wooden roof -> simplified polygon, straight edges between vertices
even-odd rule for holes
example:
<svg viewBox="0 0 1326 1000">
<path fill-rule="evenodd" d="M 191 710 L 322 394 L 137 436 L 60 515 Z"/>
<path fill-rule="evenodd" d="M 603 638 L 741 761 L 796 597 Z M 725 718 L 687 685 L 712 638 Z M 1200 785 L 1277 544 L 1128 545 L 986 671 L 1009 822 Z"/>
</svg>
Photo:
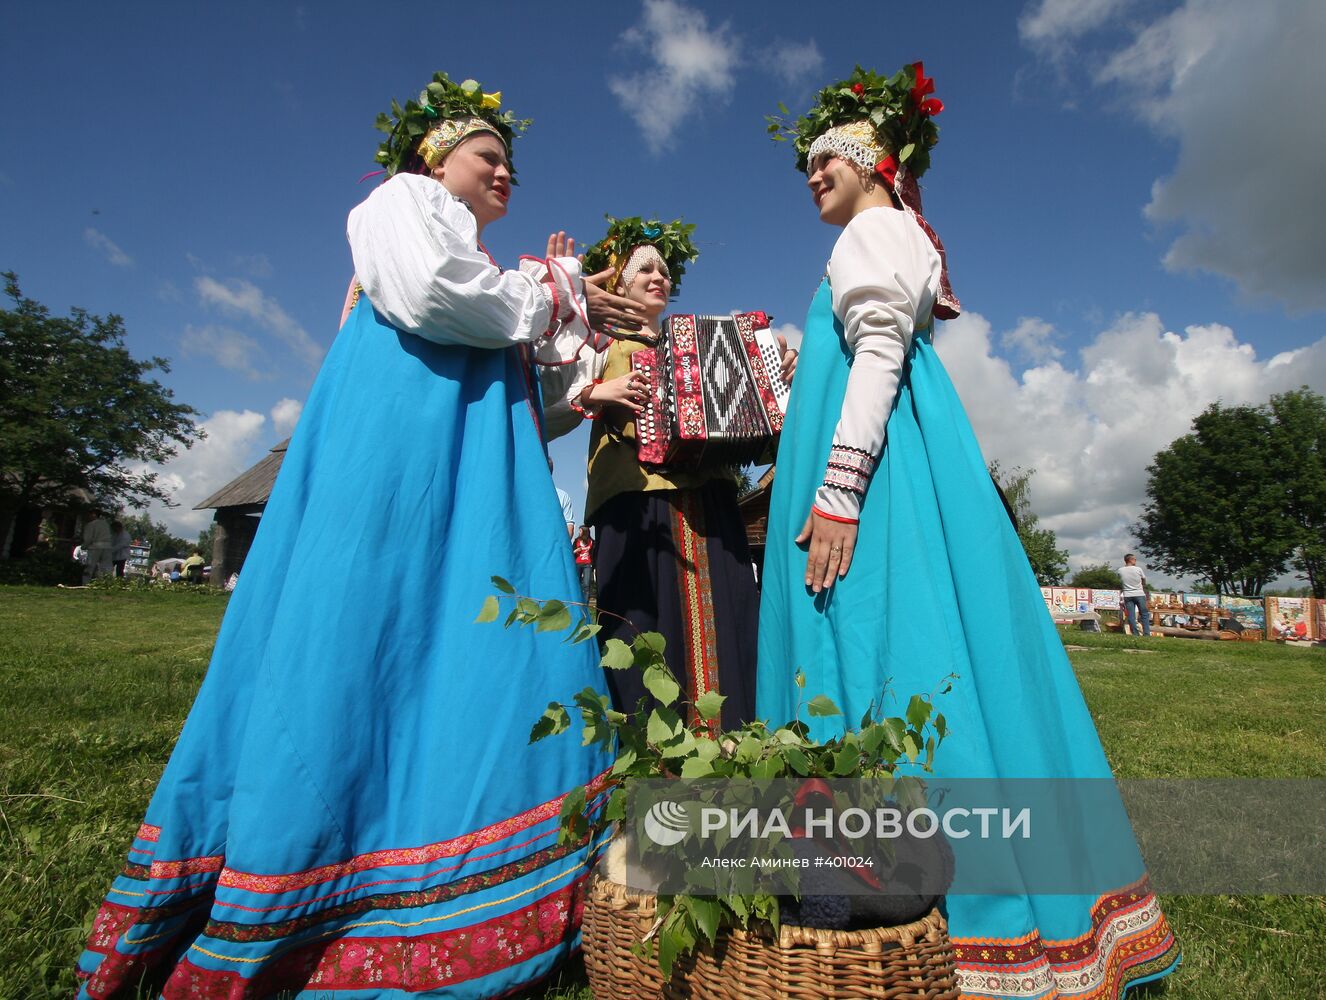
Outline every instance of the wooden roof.
<svg viewBox="0 0 1326 1000">
<path fill-rule="evenodd" d="M 290 439 L 287 438 L 271 449 L 267 456 L 202 502 L 195 506 L 194 510 L 260 506 L 265 504 L 269 497 L 284 457 Z"/>
</svg>

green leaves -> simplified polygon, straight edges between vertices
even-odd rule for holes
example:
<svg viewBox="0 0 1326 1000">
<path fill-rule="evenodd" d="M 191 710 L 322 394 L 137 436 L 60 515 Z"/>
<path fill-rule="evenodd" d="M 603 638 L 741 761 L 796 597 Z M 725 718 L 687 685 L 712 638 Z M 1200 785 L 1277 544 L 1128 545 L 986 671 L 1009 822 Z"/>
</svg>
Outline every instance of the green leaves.
<svg viewBox="0 0 1326 1000">
<path fill-rule="evenodd" d="M 681 733 L 683 726 L 681 719 L 675 712 L 665 708 L 659 708 L 651 711 L 648 716 L 646 724 L 646 738 L 648 742 L 656 747 L 664 746 Z"/>
<path fill-rule="evenodd" d="M 920 177 L 929 167 L 929 150 L 938 142 L 938 130 L 930 115 L 939 113 L 942 107 L 923 108 L 918 102 L 919 94 L 913 90 L 917 82 L 914 67 L 910 63 L 888 79 L 857 66 L 847 79 L 835 82 L 817 93 L 814 104 L 807 113 L 793 120 L 784 104 L 778 104 L 780 114 L 766 116 L 769 136 L 776 141 L 791 140 L 796 154 L 795 166 L 800 171 L 806 171 L 809 150 L 815 139 L 831 128 L 861 121 L 870 122 L 881 145 L 889 152 L 894 152 L 915 177 Z"/>
<path fill-rule="evenodd" d="M 573 644 L 578 644 L 597 635 L 602 628 L 599 624 L 581 620 L 567 641 Z"/>
<path fill-rule="evenodd" d="M 601 659 L 601 665 L 608 669 L 621 670 L 628 669 L 634 665 L 634 654 L 630 646 L 620 639 L 612 638 L 606 642 Z"/>
<path fill-rule="evenodd" d="M 827 717 L 841 715 L 841 709 L 830 699 L 824 695 L 818 695 L 810 701 L 807 707 L 809 714 L 816 717 Z"/>
<path fill-rule="evenodd" d="M 1307 386 L 1274 395 L 1261 406 L 1212 404 L 1192 420 L 1191 430 L 1157 453 L 1148 469 L 1147 502 L 1133 531 L 1143 550 L 1160 568 L 1173 575 L 1192 575 L 1208 582 L 1212 592 L 1252 597 L 1292 565 L 1304 575 L 1316 594 L 1326 594 L 1326 436 L 1326 398 Z"/>
<path fill-rule="evenodd" d="M 387 139 L 380 145 L 375 157 L 377 162 L 385 165 L 389 174 L 394 174 L 417 163 L 419 140 L 441 119 L 475 116 L 481 118 L 492 127 L 502 140 L 510 157 L 515 135 L 526 130 L 530 123 L 528 119 L 517 119 L 511 111 L 501 111 L 495 94 L 486 98 L 479 83 L 473 80 L 466 80 L 458 85 L 450 81 L 445 73 L 437 72 L 418 94 L 418 100 L 407 100 L 403 106 L 396 100 L 391 100 L 391 115 L 378 114 L 374 128 L 387 134 Z"/>
<path fill-rule="evenodd" d="M 537 632 L 560 631 L 569 627 L 571 623 L 570 613 L 562 602 L 556 600 L 552 600 L 545 603 L 537 613 L 538 621 L 536 628 Z"/>
<path fill-rule="evenodd" d="M 697 698 L 695 704 L 695 708 L 701 718 L 708 721 L 719 720 L 722 705 L 726 697 L 716 691 L 709 691 Z"/>
<path fill-rule="evenodd" d="M 170 500 L 170 493 L 146 465 L 163 463 L 202 436 L 193 408 L 174 401 L 172 391 L 153 378 L 153 372 L 169 372 L 168 362 L 159 357 L 136 360 L 125 346 L 124 321 L 113 313 L 102 318 L 74 308 L 68 317 L 54 317 L 44 305 L 22 296 L 15 273 L 3 272 L 7 308 L 0 308 L 0 536 L 6 535 L 13 513 L 26 507 L 68 509 L 74 497 L 96 498 L 108 507 L 145 507 L 153 499 Z"/>
<path fill-rule="evenodd" d="M 529 743 L 537 742 L 549 736 L 559 734 L 567 729 L 570 724 L 569 714 L 564 706 L 556 702 L 551 702 L 539 720 L 534 724 L 529 737 Z"/>
<path fill-rule="evenodd" d="M 671 705 L 677 700 L 680 694 L 680 687 L 667 666 L 661 663 L 651 663 L 644 671 L 643 683 L 646 688 L 661 704 L 666 706 Z"/>
<path fill-rule="evenodd" d="M 478 615 L 474 621 L 481 624 L 495 621 L 499 613 L 499 604 L 496 597 L 491 595 L 486 598 Z"/>
<path fill-rule="evenodd" d="M 910 699 L 906 714 L 908 723 L 915 729 L 923 728 L 931 713 L 932 707 L 928 700 L 920 695 L 913 695 Z"/>
<path fill-rule="evenodd" d="M 614 257 L 619 264 L 634 249 L 643 245 L 653 245 L 666 262 L 672 281 L 672 296 L 677 294 L 687 264 L 696 259 L 700 253 L 691 239 L 695 226 L 677 219 L 665 224 L 656 218 L 646 221 L 637 216 L 618 218 L 606 215 L 609 226 L 604 238 L 590 248 L 585 254 L 584 265 L 585 273 L 596 273 L 614 265 Z"/>
</svg>

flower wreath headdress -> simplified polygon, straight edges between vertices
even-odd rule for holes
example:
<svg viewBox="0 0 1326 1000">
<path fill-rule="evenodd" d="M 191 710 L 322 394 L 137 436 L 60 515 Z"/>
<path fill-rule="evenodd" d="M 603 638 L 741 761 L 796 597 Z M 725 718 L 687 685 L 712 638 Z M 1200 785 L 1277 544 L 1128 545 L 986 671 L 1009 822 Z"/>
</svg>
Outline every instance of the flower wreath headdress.
<svg viewBox="0 0 1326 1000">
<path fill-rule="evenodd" d="M 501 112 L 501 91 L 485 94 L 475 80 L 467 80 L 455 85 L 444 72 L 437 72 L 416 100 L 407 100 L 403 107 L 393 98 L 390 115 L 380 112 L 374 126 L 388 136 L 379 146 L 375 159 L 390 176 L 402 171 L 418 172 L 422 166 L 431 169 L 464 139 L 477 132 L 488 132 L 498 137 L 504 144 L 509 162 L 515 136 L 525 131 L 531 123 L 528 119 L 517 119 L 511 111 Z M 516 183 L 512 166 L 512 184 Z"/>
<path fill-rule="evenodd" d="M 608 287 L 615 290 L 620 282 L 628 284 L 644 261 L 644 256 L 635 252 L 650 247 L 664 264 L 672 281 L 672 296 L 676 296 L 687 264 L 695 260 L 699 254 L 691 239 L 695 226 L 678 219 L 668 223 L 661 222 L 657 219 L 643 220 L 639 217 L 616 218 L 606 214 L 609 227 L 606 235 L 586 252 L 583 264 L 585 273 L 593 274 L 612 267 L 614 276 Z"/>
<path fill-rule="evenodd" d="M 934 80 L 925 76 L 922 62 L 908 64 L 888 79 L 857 66 L 850 77 L 821 90 L 811 111 L 791 122 L 789 110 L 780 103 L 781 115 L 767 117 L 769 135 L 776 141 L 792 141 L 798 170 L 804 172 L 816 156 L 829 151 L 857 165 L 864 173 L 874 173 L 894 192 L 906 212 L 916 221 L 934 245 L 942 262 L 941 289 L 933 312 L 939 319 L 954 319 L 962 308 L 949 283 L 946 252 L 940 239 L 923 217 L 918 178 L 930 167 L 930 150 L 938 143 L 938 129 L 932 118 L 944 110 L 943 102 L 933 96 Z"/>
</svg>

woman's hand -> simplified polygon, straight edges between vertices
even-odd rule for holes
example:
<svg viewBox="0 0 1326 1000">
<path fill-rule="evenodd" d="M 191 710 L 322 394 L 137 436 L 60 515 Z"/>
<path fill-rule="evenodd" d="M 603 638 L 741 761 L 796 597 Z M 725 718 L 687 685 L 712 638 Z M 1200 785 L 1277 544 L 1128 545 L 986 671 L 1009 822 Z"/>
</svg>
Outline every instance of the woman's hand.
<svg viewBox="0 0 1326 1000">
<path fill-rule="evenodd" d="M 780 369 L 780 376 L 783 382 L 790 385 L 799 359 L 799 351 L 793 348 L 789 348 L 785 337 L 781 334 L 776 337 L 781 352 Z"/>
<path fill-rule="evenodd" d="M 607 381 L 591 385 L 582 394 L 582 406 L 586 403 L 593 407 L 616 406 L 629 411 L 633 416 L 639 414 L 647 397 L 648 389 L 646 379 L 638 373 L 633 372 Z"/>
<path fill-rule="evenodd" d="M 575 257 L 575 241 L 564 232 L 560 231 L 549 235 L 545 258 L 564 257 Z"/>
<path fill-rule="evenodd" d="M 828 589 L 840 578 L 845 577 L 850 566 L 859 528 L 856 523 L 842 522 L 817 515 L 812 508 L 801 532 L 795 540 L 798 545 L 809 542 L 805 584 L 815 594 Z"/>
<path fill-rule="evenodd" d="M 587 276 L 583 279 L 586 304 L 591 327 L 610 336 L 626 339 L 642 340 L 647 343 L 653 343 L 652 334 L 624 336 L 641 330 L 645 325 L 645 317 L 639 303 L 631 299 L 613 294 L 602 288 L 613 275 L 613 270 L 609 268 L 596 274 Z"/>
</svg>

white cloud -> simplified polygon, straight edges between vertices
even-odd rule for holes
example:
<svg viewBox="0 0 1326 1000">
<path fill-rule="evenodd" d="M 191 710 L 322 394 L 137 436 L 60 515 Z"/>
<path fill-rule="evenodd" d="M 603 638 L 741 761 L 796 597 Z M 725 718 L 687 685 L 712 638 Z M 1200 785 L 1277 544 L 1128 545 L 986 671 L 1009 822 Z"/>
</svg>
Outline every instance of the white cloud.
<svg viewBox="0 0 1326 1000">
<path fill-rule="evenodd" d="M 241 279 L 223 283 L 208 276 L 201 276 L 195 279 L 195 287 L 204 302 L 247 317 L 283 341 L 291 351 L 312 367 L 320 363 L 324 351 L 277 301 L 267 296 L 251 282 Z"/>
<path fill-rule="evenodd" d="M 239 271 L 255 278 L 264 278 L 269 277 L 275 272 L 269 257 L 263 252 L 251 254 L 236 254 L 233 258 L 235 268 Z"/>
<path fill-rule="evenodd" d="M 803 332 L 799 327 L 792 323 L 785 323 L 771 328 L 776 337 L 780 335 L 786 338 L 789 347 L 799 350 L 802 342 Z"/>
<path fill-rule="evenodd" d="M 255 451 L 262 446 L 270 447 L 272 435 L 264 415 L 254 411 L 221 410 L 199 424 L 208 435 L 188 450 L 181 450 L 173 460 L 161 466 L 146 466 L 158 475 L 158 482 L 168 490 L 177 506 L 171 508 L 155 502 L 146 511 L 153 519 L 165 522 L 174 534 L 187 539 L 195 538 L 212 520 L 213 512 L 209 510 L 195 511 L 193 507 L 248 468 L 255 459 Z"/>
<path fill-rule="evenodd" d="M 303 403 L 290 398 L 283 398 L 275 404 L 271 411 L 274 437 L 284 438 L 292 434 L 302 410 Z"/>
<path fill-rule="evenodd" d="M 629 50 L 646 53 L 654 62 L 633 75 L 609 78 L 609 89 L 640 128 L 651 151 L 657 153 L 669 146 L 684 117 L 698 110 L 702 99 L 723 100 L 733 86 L 737 44 L 726 23 L 711 29 L 705 13 L 672 0 L 645 0 L 643 21 L 620 36 Z"/>
<path fill-rule="evenodd" d="M 1063 351 L 1054 341 L 1056 334 L 1053 326 L 1036 317 L 1024 317 L 1019 319 L 1017 326 L 1002 336 L 1002 343 L 1022 356 L 1033 362 L 1041 362 L 1056 358 L 1062 357 Z"/>
<path fill-rule="evenodd" d="M 223 326 L 211 326 L 201 327 L 187 326 L 180 339 L 182 351 L 187 356 L 206 356 L 222 367 L 255 381 L 273 378 L 273 372 L 260 369 L 255 363 L 265 358 L 265 353 L 259 343 L 251 337 L 239 331 Z"/>
<path fill-rule="evenodd" d="M 1131 41 L 1122 49 L 1108 44 L 1078 64 L 1098 66 L 1093 81 L 1121 95 L 1131 113 L 1178 146 L 1174 171 L 1155 181 L 1145 215 L 1162 233 L 1174 235 L 1163 260 L 1170 270 L 1203 270 L 1229 278 L 1247 297 L 1276 299 L 1292 312 L 1326 309 L 1326 229 L 1319 221 L 1326 213 L 1326 186 L 1320 166 L 1326 159 L 1326 133 L 1319 104 L 1326 87 L 1326 6 L 1318 0 L 1280 0 L 1274 3 L 1247 3 L 1242 0 L 1186 0 L 1167 14 L 1130 28 Z M 1095 0 L 1076 14 L 1067 0 L 1046 0 L 1022 19 L 1023 38 L 1044 51 L 1047 44 L 1072 38 L 1087 44 L 1090 29 L 1125 26 L 1106 23 L 1125 6 L 1108 0 Z"/>
<path fill-rule="evenodd" d="M 134 260 L 116 244 L 100 231 L 92 227 L 87 227 L 84 232 L 84 240 L 88 245 L 101 252 L 112 265 L 123 267 L 133 266 Z"/>
<path fill-rule="evenodd" d="M 767 64 L 779 78 L 789 85 L 795 85 L 819 75 L 823 69 L 824 61 L 815 39 L 802 43 L 783 42 L 773 45 L 769 51 Z"/>
<path fill-rule="evenodd" d="M 1192 418 L 1211 403 L 1262 404 L 1273 394 L 1305 384 L 1326 385 L 1326 340 L 1262 361 L 1224 325 L 1190 326 L 1180 334 L 1166 329 L 1154 313 L 1123 315 L 1082 349 L 1076 369 L 1050 359 L 1017 375 L 991 348 L 996 336 L 983 316 L 970 312 L 941 326 L 935 343 L 969 414 L 987 460 L 998 459 L 1003 467 L 1033 469 L 1032 506 L 1070 552 L 1073 567 L 1117 560 L 1136 545 L 1129 530 L 1141 513 L 1149 464 L 1157 452 L 1190 429 Z"/>
<path fill-rule="evenodd" d="M 1039 47 L 1055 47 L 1071 41 L 1104 24 L 1127 6 L 1131 0 L 1042 0 L 1024 11 L 1018 22 L 1020 35 L 1024 41 Z"/>
</svg>

